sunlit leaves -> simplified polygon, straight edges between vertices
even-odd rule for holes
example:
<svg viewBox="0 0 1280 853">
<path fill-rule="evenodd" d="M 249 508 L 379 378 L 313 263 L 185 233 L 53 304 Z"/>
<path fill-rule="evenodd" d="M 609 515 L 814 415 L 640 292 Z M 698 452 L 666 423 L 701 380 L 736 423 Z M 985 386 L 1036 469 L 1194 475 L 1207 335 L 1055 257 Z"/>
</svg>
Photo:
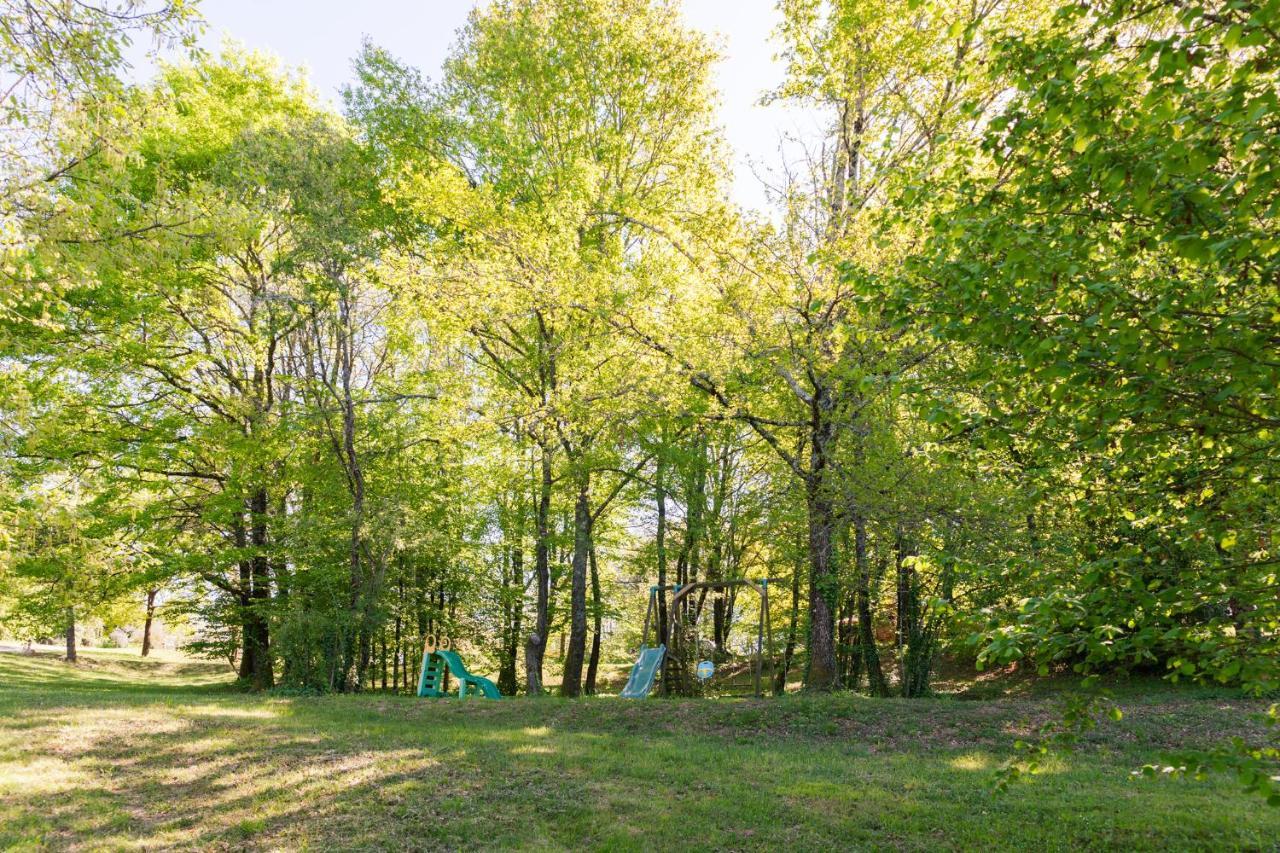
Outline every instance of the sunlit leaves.
<svg viewBox="0 0 1280 853">
<path fill-rule="evenodd" d="M 1005 41 L 993 66 L 1014 93 L 988 129 L 981 156 L 963 165 L 948 186 L 955 196 L 934 220 L 932 253 L 919 267 L 914 306 L 928 305 L 943 337 L 975 346 L 975 370 L 1003 411 L 988 428 L 1021 441 L 1065 512 L 1083 523 L 1074 560 L 1042 566 L 1056 591 L 1027 601 L 1010 627 L 996 618 L 986 641 L 995 660 L 1028 653 L 1096 665 L 1163 663 L 1174 678 L 1215 678 L 1264 690 L 1276 685 L 1274 587 L 1277 447 L 1271 435 L 1279 419 L 1275 279 L 1280 263 L 1274 225 L 1280 204 L 1275 126 L 1277 44 L 1255 34 L 1277 18 L 1274 3 L 1189 5 L 1178 12 L 1117 2 L 1063 6 L 1053 26 Z"/>
</svg>

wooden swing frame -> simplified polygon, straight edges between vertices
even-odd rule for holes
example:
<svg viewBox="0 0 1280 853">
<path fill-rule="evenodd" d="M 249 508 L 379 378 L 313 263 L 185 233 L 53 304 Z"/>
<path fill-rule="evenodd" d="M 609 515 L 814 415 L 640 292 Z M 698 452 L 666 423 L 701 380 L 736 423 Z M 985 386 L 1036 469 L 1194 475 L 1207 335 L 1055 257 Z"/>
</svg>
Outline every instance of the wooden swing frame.
<svg viewBox="0 0 1280 853">
<path fill-rule="evenodd" d="M 651 618 L 655 611 L 656 597 L 669 591 L 673 592 L 668 611 L 667 636 L 661 639 L 669 651 L 672 647 L 676 622 L 675 615 L 680 604 L 690 594 L 699 590 L 722 590 L 737 587 L 748 587 L 757 592 L 761 599 L 757 629 L 754 674 L 754 694 L 756 698 L 763 698 L 762 683 L 764 651 L 767 642 L 769 660 L 773 661 L 773 636 L 771 618 L 769 610 L 769 584 L 782 582 L 776 578 L 753 579 L 744 578 L 724 581 L 703 581 L 686 584 L 673 584 L 650 587 L 650 604 L 647 610 L 641 638 L 648 636 Z M 666 685 L 664 668 L 664 690 Z"/>
</svg>

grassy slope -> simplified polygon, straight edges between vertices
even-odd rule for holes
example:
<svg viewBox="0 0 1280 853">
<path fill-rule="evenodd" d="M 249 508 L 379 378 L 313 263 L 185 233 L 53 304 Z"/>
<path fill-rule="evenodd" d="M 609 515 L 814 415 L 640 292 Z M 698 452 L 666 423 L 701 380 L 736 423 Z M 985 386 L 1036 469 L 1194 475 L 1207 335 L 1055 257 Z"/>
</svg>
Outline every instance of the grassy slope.
<svg viewBox="0 0 1280 853">
<path fill-rule="evenodd" d="M 977 701 L 950 699 L 876 701 L 853 696 L 747 701 L 512 700 L 493 702 L 374 697 L 270 698 L 231 694 L 218 667 L 95 656 L 72 668 L 50 657 L 0 654 L 0 847 L 299 847 L 362 846 L 456 847 L 757 848 L 1147 848 L 1273 849 L 1280 841 L 1280 812 L 1241 796 L 1230 781 L 1131 780 L 1128 772 L 1162 748 L 1207 742 L 1222 732 L 1249 729 L 1244 712 L 1259 706 L 1221 694 L 1131 691 L 1124 722 L 1109 725 L 1081 751 L 1000 796 L 989 791 L 992 770 L 1010 751 L 1012 741 L 1054 710 L 1053 700 L 1033 695 Z"/>
</svg>

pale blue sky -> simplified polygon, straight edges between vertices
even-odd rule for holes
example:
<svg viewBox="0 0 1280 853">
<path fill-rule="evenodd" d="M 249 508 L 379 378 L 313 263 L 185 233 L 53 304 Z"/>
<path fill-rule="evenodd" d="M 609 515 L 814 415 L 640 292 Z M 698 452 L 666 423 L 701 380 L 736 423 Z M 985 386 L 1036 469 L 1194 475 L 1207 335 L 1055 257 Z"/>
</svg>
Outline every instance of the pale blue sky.
<svg viewBox="0 0 1280 853">
<path fill-rule="evenodd" d="M 209 27 L 201 43 L 214 50 L 227 35 L 253 48 L 270 50 L 290 65 L 304 67 L 321 95 L 336 101 L 339 89 L 351 79 L 350 64 L 365 36 L 420 68 L 428 76 L 434 78 L 475 0 L 368 0 L 358 3 L 335 0 L 205 0 L 199 5 Z M 806 111 L 776 105 L 758 106 L 759 97 L 781 80 L 782 68 L 772 57 L 777 48 L 769 38 L 779 19 L 774 0 L 684 0 L 684 14 L 691 25 L 718 37 L 724 58 L 717 68 L 717 81 L 721 94 L 721 122 L 735 154 L 733 196 L 742 205 L 762 210 L 765 203 L 764 191 L 751 168 L 766 172 L 780 163 L 778 144 L 781 133 L 813 134 L 817 120 Z M 138 63 L 138 74 L 146 74 L 146 63 Z"/>
</svg>

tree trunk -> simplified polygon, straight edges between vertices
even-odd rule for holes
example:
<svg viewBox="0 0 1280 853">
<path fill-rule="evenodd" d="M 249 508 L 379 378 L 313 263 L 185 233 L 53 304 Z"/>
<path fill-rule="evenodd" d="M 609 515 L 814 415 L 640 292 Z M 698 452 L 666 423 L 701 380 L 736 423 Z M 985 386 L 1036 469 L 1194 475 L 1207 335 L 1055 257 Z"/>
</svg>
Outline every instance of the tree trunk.
<svg viewBox="0 0 1280 853">
<path fill-rule="evenodd" d="M 899 683 L 905 695 L 909 695 L 906 648 L 911 643 L 916 632 L 915 616 L 913 567 L 909 561 L 910 550 L 905 533 L 900 527 L 895 533 L 894 551 L 895 563 L 895 605 L 897 620 L 895 628 L 895 640 L 899 671 Z"/>
<path fill-rule="evenodd" d="M 499 690 L 506 695 L 514 695 L 517 691 L 517 660 L 519 652 L 519 643 L 522 627 L 523 597 L 523 551 L 517 538 L 517 543 L 509 549 L 509 559 L 511 582 L 505 585 L 503 606 L 504 618 L 503 647 L 501 665 L 498 681 Z"/>
<path fill-rule="evenodd" d="M 438 590 L 438 612 L 440 616 L 440 621 L 436 624 L 442 633 L 445 629 L 446 595 L 443 576 L 440 578 Z M 447 667 L 442 671 L 441 686 L 441 690 L 447 693 L 449 689 L 450 675 L 450 671 Z"/>
<path fill-rule="evenodd" d="M 842 686 L 846 689 L 856 690 L 861 682 L 863 654 L 858 632 L 856 582 L 848 595 L 841 598 L 841 615 L 838 625 L 838 638 L 840 645 L 840 669 Z"/>
<path fill-rule="evenodd" d="M 535 545 L 535 568 L 537 589 L 535 611 L 535 627 L 526 644 L 526 693 L 533 696 L 542 694 L 543 664 L 549 630 L 550 570 L 549 561 L 551 492 L 553 480 L 550 449 L 545 445 L 540 448 L 540 481 L 536 516 L 537 538 Z"/>
<path fill-rule="evenodd" d="M 807 504 L 809 527 L 809 540 L 808 544 L 810 577 L 809 604 L 810 618 L 808 644 L 809 659 L 805 682 L 806 688 L 812 690 L 830 690 L 838 687 L 838 675 L 835 664 L 834 645 L 834 618 L 831 603 L 835 578 L 832 568 L 832 538 L 834 522 L 834 511 L 830 498 L 825 493 L 820 475 L 815 475 L 807 485 Z"/>
<path fill-rule="evenodd" d="M 854 517 L 855 543 L 855 565 L 857 573 L 857 602 L 859 639 L 870 692 L 877 696 L 887 696 L 889 692 L 888 684 L 884 676 L 878 653 L 873 625 L 873 614 L 871 604 L 871 589 L 870 566 L 867 553 L 866 517 L 857 512 Z"/>
<path fill-rule="evenodd" d="M 776 675 L 774 686 L 774 695 L 781 695 L 785 690 L 787 678 L 796 648 L 798 635 L 798 624 L 801 578 L 803 563 L 799 556 L 805 552 L 804 547 L 798 547 L 796 560 L 793 569 L 791 585 L 791 605 L 787 638 L 783 656 L 782 664 Z"/>
<path fill-rule="evenodd" d="M 594 696 L 596 692 L 596 682 L 601 649 L 602 613 L 602 603 L 596 552 L 593 544 L 589 551 L 590 580 L 592 603 L 592 642 L 585 683 L 585 694 Z"/>
<path fill-rule="evenodd" d="M 365 484 L 363 470 L 356 454 L 355 439 L 355 410 L 351 387 L 353 364 L 352 343 L 350 337 L 351 307 L 344 297 L 342 312 L 343 334 L 341 379 L 342 385 L 343 427 L 342 440 L 352 502 L 349 543 L 349 574 L 351 614 L 359 644 L 354 683 L 359 690 L 369 659 L 368 615 L 375 593 L 366 582 L 366 569 L 362 560 L 362 542 L 365 505 Z"/>
<path fill-rule="evenodd" d="M 66 610 L 65 641 L 65 647 L 66 651 L 65 658 L 67 662 L 73 663 L 77 661 L 77 643 L 75 613 L 74 608 L 69 606 Z"/>
<path fill-rule="evenodd" d="M 842 626 L 846 655 L 845 667 L 841 674 L 843 688 L 857 690 L 861 684 L 865 658 L 861 629 L 858 594 L 859 586 L 858 574 L 862 569 L 862 564 L 857 562 L 856 549 L 850 538 L 848 529 L 843 529 L 842 538 L 844 551 L 855 554 L 854 577 L 847 594 L 843 598 L 842 606 L 845 614 L 845 622 Z M 864 562 L 866 557 L 865 547 L 862 552 Z M 860 524 L 855 520 L 854 529 Z"/>
<path fill-rule="evenodd" d="M 398 607 L 394 620 L 393 637 L 394 648 L 392 656 L 392 683 L 397 691 L 401 690 L 402 682 L 400 671 L 401 660 L 405 658 L 407 670 L 407 656 L 405 656 L 402 641 L 402 618 Z M 399 603 L 403 604 L 403 578 L 399 583 Z"/>
<path fill-rule="evenodd" d="M 837 580 L 833 565 L 833 537 L 835 533 L 835 515 L 828 476 L 835 440 L 835 427 L 830 414 L 831 400 L 820 386 L 815 391 L 810 403 L 808 475 L 804 479 L 809 532 L 808 541 L 809 571 L 809 611 L 808 666 L 805 679 L 805 689 L 823 691 L 839 688 L 839 676 L 835 661 L 834 612 L 833 604 L 837 591 Z"/>
<path fill-rule="evenodd" d="M 726 635 L 728 624 L 728 613 L 726 597 L 722 594 L 718 594 L 713 597 L 713 642 L 716 659 L 721 662 L 726 656 Z"/>
<path fill-rule="evenodd" d="M 522 556 L 517 576 L 519 580 L 519 596 L 514 607 L 513 623 L 509 648 L 509 654 L 512 668 L 510 686 L 510 695 L 515 695 L 518 689 L 517 659 L 519 654 L 521 636 L 523 628 L 524 605 L 523 598 L 523 565 Z"/>
<path fill-rule="evenodd" d="M 152 644 L 151 637 L 155 607 L 155 601 L 158 591 L 157 589 L 153 588 L 148 590 L 146 600 L 145 618 L 141 652 L 141 657 L 147 657 L 150 653 Z"/>
<path fill-rule="evenodd" d="M 696 445 L 697 454 L 691 478 L 686 519 L 686 533 L 683 551 L 683 572 L 679 582 L 684 583 L 698 582 L 701 572 L 702 541 L 705 534 L 706 498 L 706 474 L 707 470 L 705 433 L 699 433 Z"/>
<path fill-rule="evenodd" d="M 359 630 L 358 635 L 357 684 L 368 684 L 371 688 L 374 684 L 375 674 L 371 665 L 373 660 L 373 649 L 374 639 L 370 631 L 366 620 L 362 620 L 362 624 Z"/>
<path fill-rule="evenodd" d="M 849 632 L 849 609 L 845 598 L 838 594 L 835 615 L 835 655 L 836 667 L 841 685 L 845 688 L 850 688 L 848 650 L 850 645 Z"/>
<path fill-rule="evenodd" d="M 526 674 L 526 689 L 527 695 L 534 696 L 542 695 L 542 685 L 540 668 L 542 661 L 542 653 L 545 648 L 545 639 L 535 632 L 531 633 L 526 643 L 525 652 Z"/>
<path fill-rule="evenodd" d="M 287 556 L 278 552 L 269 564 L 273 595 L 273 612 L 280 614 L 288 614 L 290 605 L 291 580 Z M 310 660 L 298 660 L 295 655 L 282 655 L 282 683 L 289 684 L 297 681 L 297 671 L 302 670 L 304 680 L 310 682 L 314 677 Z M 282 490 L 275 502 L 275 518 L 282 524 L 289 514 L 290 491 Z M 296 509 L 299 517 L 304 517 L 305 508 L 301 502 L 311 497 L 304 494 L 298 496 L 299 503 Z M 304 601 L 301 609 L 307 608 Z"/>
<path fill-rule="evenodd" d="M 913 536 L 900 530 L 895 544 L 897 569 L 897 601 L 899 625 L 900 693 L 908 699 L 928 694 L 934 656 L 935 644 L 934 630 L 927 623 L 921 608 L 919 582 L 914 560 L 917 555 L 917 546 Z M 943 576 L 949 572 L 944 563 Z"/>
<path fill-rule="evenodd" d="M 248 546 L 248 535 L 242 513 L 237 513 L 233 527 L 233 542 L 240 554 L 238 561 L 238 572 L 239 584 L 236 594 L 240 618 L 240 652 L 238 670 L 238 680 L 248 684 L 252 679 L 256 664 L 255 660 L 256 644 L 250 642 L 250 638 L 253 634 L 252 589 L 253 576 L 251 559 L 244 553 Z"/>
<path fill-rule="evenodd" d="M 667 584 L 667 556 L 665 543 L 666 523 L 666 493 L 664 481 L 665 468 L 663 456 L 659 453 L 656 463 L 655 482 L 657 509 L 656 544 L 657 574 L 657 584 L 659 588 L 657 595 L 657 621 L 659 643 L 665 642 L 668 635 L 668 615 L 665 592 L 662 588 Z"/>
<path fill-rule="evenodd" d="M 269 640 L 269 625 L 266 612 L 270 594 L 269 565 L 266 552 L 268 532 L 267 524 L 268 496 L 265 489 L 258 489 L 252 496 L 250 504 L 251 519 L 250 530 L 250 542 L 255 551 L 249 560 L 252 580 L 251 601 L 246 627 L 245 639 L 246 657 L 252 657 L 252 664 L 249 675 L 254 690 L 270 689 L 274 683 Z"/>
<path fill-rule="evenodd" d="M 586 649 L 587 617 L 586 591 L 591 533 L 590 492 L 590 475 L 584 472 L 578 475 L 578 488 L 574 511 L 574 542 L 571 567 L 570 596 L 570 634 L 560 693 L 565 697 L 577 697 L 582 691 L 582 672 Z"/>
<path fill-rule="evenodd" d="M 388 646 L 385 628 L 380 632 L 381 682 L 381 689 L 385 692 L 388 687 Z"/>
<path fill-rule="evenodd" d="M 230 629 L 231 633 L 231 639 L 227 655 L 227 659 L 230 666 L 234 669 L 237 667 L 241 652 L 241 633 L 238 627 L 234 626 Z"/>
</svg>

